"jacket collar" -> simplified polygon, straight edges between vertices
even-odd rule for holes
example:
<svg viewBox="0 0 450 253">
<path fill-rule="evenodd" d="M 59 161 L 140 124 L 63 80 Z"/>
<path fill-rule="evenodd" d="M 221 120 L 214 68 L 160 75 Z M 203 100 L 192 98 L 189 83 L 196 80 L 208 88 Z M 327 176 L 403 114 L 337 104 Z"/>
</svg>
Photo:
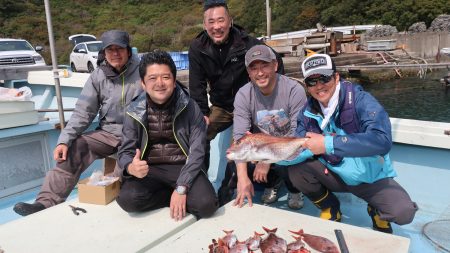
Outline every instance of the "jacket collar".
<svg viewBox="0 0 450 253">
<path fill-rule="evenodd" d="M 236 51 L 240 50 L 245 49 L 245 44 L 244 40 L 248 37 L 248 35 L 243 28 L 237 25 L 233 25 L 230 29 L 230 33 L 232 33 L 233 39 L 232 44 L 230 48 L 229 54 Z M 207 32 L 205 30 L 196 36 L 199 38 L 201 42 L 201 51 L 206 54 L 210 56 L 214 56 L 213 47 L 213 42 L 210 38 Z"/>
<path fill-rule="evenodd" d="M 99 67 L 103 72 L 108 79 L 113 79 L 117 78 L 122 75 L 127 76 L 134 72 L 135 69 L 138 68 L 139 64 L 139 60 L 137 56 L 133 54 L 132 54 L 129 59 L 128 61 L 122 69 L 120 73 L 119 73 L 110 65 L 105 61 Z"/>
</svg>

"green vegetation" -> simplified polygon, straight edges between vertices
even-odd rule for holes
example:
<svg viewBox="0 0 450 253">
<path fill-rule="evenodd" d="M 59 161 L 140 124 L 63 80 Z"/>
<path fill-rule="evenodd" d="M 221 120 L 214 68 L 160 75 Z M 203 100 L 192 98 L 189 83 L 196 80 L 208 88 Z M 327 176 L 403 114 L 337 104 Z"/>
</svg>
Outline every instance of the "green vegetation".
<svg viewBox="0 0 450 253">
<path fill-rule="evenodd" d="M 67 39 L 70 34 L 85 33 L 93 34 L 99 37 L 103 31 L 110 29 L 122 29 L 128 31 L 132 37 L 132 44 L 138 48 L 141 53 L 157 48 L 174 51 L 187 50 L 189 43 L 202 29 L 202 0 L 127 0 L 123 1 L 115 0 L 110 1 L 102 0 L 51 0 L 51 4 L 53 28 L 59 64 L 67 64 L 72 46 Z M 424 0 L 420 1 L 412 0 L 340 0 L 336 1 L 326 0 L 269 0 L 272 11 L 272 34 L 311 28 L 318 22 L 328 26 L 356 25 L 361 24 L 388 24 L 396 27 L 400 31 L 407 30 L 410 25 L 416 22 L 423 21 L 429 26 L 433 19 L 440 14 L 450 14 L 450 6 L 447 0 Z M 42 0 L 0 0 L 0 37 L 24 38 L 30 41 L 33 45 L 42 45 L 47 49 L 44 53 L 47 63 L 50 63 L 49 47 L 44 4 Z M 261 0 L 228 0 L 230 11 L 234 17 L 234 21 L 255 36 L 260 36 L 266 34 L 265 1 Z"/>
</svg>

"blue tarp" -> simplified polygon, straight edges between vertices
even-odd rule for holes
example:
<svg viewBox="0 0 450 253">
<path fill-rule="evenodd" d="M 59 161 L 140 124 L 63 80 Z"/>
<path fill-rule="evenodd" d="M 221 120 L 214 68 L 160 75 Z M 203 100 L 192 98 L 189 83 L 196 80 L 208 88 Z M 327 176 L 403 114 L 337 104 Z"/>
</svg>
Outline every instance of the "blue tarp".
<svg viewBox="0 0 450 253">
<path fill-rule="evenodd" d="M 189 68 L 189 64 L 188 53 L 187 51 L 183 51 L 181 52 L 168 52 L 171 56 L 173 60 L 175 63 L 177 70 L 184 70 Z"/>
</svg>

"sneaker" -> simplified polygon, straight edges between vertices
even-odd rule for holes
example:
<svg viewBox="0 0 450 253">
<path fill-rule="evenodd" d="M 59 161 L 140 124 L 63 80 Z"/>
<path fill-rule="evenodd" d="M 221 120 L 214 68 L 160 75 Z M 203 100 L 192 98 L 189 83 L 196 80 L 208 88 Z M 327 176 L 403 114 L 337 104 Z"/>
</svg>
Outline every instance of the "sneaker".
<svg viewBox="0 0 450 253">
<path fill-rule="evenodd" d="M 262 202 L 265 204 L 270 204 L 276 202 L 278 199 L 278 189 L 276 188 L 265 188 L 264 192 L 261 198 Z"/>
<path fill-rule="evenodd" d="M 302 208 L 304 205 L 304 197 L 302 192 L 296 193 L 290 193 L 289 191 L 288 196 L 288 206 L 289 208 L 297 210 Z"/>
<path fill-rule="evenodd" d="M 381 220 L 380 216 L 377 211 L 376 209 L 369 205 L 368 204 L 367 211 L 372 220 L 373 225 L 373 229 L 377 231 L 392 234 L 393 232 L 393 230 L 391 225 L 390 222 L 383 220 Z"/>
<path fill-rule="evenodd" d="M 282 181 L 281 180 L 272 188 L 265 188 L 264 192 L 261 198 L 261 201 L 265 204 L 269 204 L 273 203 L 277 201 L 279 197 L 278 194 L 278 192 L 282 185 Z"/>
<path fill-rule="evenodd" d="M 36 202 L 32 204 L 21 202 L 20 202 L 16 204 L 13 209 L 16 213 L 22 216 L 26 216 L 43 210 L 47 208 L 42 204 L 38 202 Z"/>
</svg>

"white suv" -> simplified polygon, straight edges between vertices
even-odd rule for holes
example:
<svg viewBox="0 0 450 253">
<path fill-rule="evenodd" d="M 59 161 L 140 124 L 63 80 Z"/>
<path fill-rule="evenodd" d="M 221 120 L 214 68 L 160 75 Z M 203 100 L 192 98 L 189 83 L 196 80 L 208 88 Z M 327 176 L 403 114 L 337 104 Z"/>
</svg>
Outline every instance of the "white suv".
<svg viewBox="0 0 450 253">
<path fill-rule="evenodd" d="M 73 49 L 70 55 L 70 65 L 73 72 L 82 71 L 92 72 L 97 66 L 97 61 L 98 53 L 102 47 L 102 41 L 90 41 L 88 42 L 83 42 L 76 45 Z"/>
<path fill-rule="evenodd" d="M 74 45 L 74 47 L 70 55 L 70 60 L 69 58 L 71 68 L 73 72 L 82 71 L 92 72 L 97 66 L 96 62 L 97 62 L 98 53 L 101 48 L 101 41 L 97 41 L 96 36 L 89 34 L 75 34 L 68 37 L 69 41 Z"/>
<path fill-rule="evenodd" d="M 10 39 L 0 38 L 0 67 L 23 66 L 47 66 L 42 56 L 36 52 L 42 51 L 43 48 L 40 46 L 33 48 L 29 42 L 25 40 L 21 39 Z"/>
</svg>

